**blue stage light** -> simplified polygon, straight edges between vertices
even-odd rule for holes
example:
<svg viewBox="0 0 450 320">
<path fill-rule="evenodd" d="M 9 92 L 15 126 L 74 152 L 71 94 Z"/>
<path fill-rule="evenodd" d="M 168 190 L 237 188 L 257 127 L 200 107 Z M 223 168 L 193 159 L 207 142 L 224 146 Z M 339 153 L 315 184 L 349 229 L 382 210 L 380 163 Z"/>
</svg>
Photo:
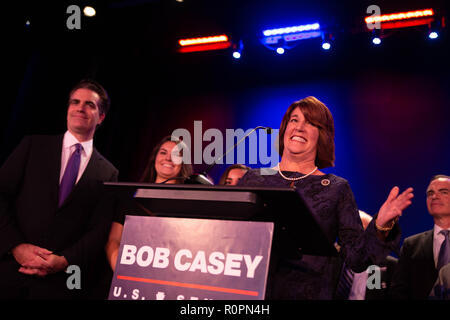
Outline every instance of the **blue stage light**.
<svg viewBox="0 0 450 320">
<path fill-rule="evenodd" d="M 322 44 L 322 48 L 325 50 L 329 50 L 331 48 L 331 44 L 328 42 L 323 42 Z"/>
<path fill-rule="evenodd" d="M 318 30 L 320 29 L 320 24 L 318 23 L 315 23 L 311 24 L 295 26 L 280 28 L 264 30 L 263 35 L 267 37 L 268 36 L 278 35 L 285 34 L 295 33 L 307 31 Z"/>
</svg>

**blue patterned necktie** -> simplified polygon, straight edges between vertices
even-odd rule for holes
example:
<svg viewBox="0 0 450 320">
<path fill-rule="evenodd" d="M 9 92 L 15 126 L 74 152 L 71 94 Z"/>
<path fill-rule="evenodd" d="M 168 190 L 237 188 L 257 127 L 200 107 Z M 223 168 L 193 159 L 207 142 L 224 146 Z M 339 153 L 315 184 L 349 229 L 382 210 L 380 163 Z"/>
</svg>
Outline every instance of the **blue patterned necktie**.
<svg viewBox="0 0 450 320">
<path fill-rule="evenodd" d="M 440 248 L 438 259 L 437 268 L 438 272 L 444 265 L 450 263 L 450 242 L 449 235 L 450 231 L 448 230 L 441 230 L 439 233 L 444 235 L 445 238 Z"/>
<path fill-rule="evenodd" d="M 75 184 L 77 178 L 80 165 L 82 145 L 78 143 L 75 146 L 75 150 L 72 154 L 68 162 L 60 185 L 59 192 L 59 197 L 58 206 L 60 207 L 72 190 Z"/>
<path fill-rule="evenodd" d="M 338 284 L 336 294 L 336 299 L 341 300 L 348 300 L 353 282 L 354 276 L 354 272 L 350 269 L 344 264 L 343 266 L 341 275 Z"/>
</svg>

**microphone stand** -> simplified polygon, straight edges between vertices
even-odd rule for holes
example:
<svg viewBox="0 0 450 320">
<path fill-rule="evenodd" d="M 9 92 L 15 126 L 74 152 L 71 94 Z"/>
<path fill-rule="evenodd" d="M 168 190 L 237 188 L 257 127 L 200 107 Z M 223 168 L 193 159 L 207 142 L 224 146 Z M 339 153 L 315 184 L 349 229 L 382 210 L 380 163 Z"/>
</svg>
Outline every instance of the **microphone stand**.
<svg viewBox="0 0 450 320">
<path fill-rule="evenodd" d="M 207 177 L 207 175 L 212 168 L 216 165 L 218 161 L 222 160 L 227 154 L 233 150 L 241 143 L 251 134 L 258 129 L 265 129 L 268 134 L 272 134 L 272 129 L 269 127 L 261 126 L 257 126 L 237 142 L 235 143 L 233 147 L 229 148 L 224 154 L 212 162 L 202 173 L 198 174 L 194 174 L 185 179 L 185 184 L 197 184 L 214 185 Z"/>
</svg>

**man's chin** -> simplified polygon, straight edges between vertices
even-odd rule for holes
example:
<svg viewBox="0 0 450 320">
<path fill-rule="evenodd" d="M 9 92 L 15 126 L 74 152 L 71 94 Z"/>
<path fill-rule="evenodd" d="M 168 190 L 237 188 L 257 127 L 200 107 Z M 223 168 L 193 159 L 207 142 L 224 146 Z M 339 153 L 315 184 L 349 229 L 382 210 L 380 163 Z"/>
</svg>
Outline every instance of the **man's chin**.
<svg viewBox="0 0 450 320">
<path fill-rule="evenodd" d="M 434 217 L 443 217 L 445 216 L 450 218 L 450 212 L 446 212 L 443 208 L 432 208 L 430 211 L 430 215 Z"/>
<path fill-rule="evenodd" d="M 85 126 L 71 126 L 67 128 L 72 134 L 76 135 L 80 135 L 85 136 L 90 135 L 91 129 Z"/>
</svg>

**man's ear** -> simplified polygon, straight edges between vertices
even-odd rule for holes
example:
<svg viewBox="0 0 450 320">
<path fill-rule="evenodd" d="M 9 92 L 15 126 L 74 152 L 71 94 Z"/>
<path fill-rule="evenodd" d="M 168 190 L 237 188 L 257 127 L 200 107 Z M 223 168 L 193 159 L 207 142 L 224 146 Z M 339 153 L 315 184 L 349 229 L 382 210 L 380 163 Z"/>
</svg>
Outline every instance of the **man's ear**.
<svg viewBox="0 0 450 320">
<path fill-rule="evenodd" d="M 106 115 L 104 114 L 106 113 L 103 113 L 99 115 L 99 121 L 98 125 L 100 125 L 104 120 Z"/>
</svg>

